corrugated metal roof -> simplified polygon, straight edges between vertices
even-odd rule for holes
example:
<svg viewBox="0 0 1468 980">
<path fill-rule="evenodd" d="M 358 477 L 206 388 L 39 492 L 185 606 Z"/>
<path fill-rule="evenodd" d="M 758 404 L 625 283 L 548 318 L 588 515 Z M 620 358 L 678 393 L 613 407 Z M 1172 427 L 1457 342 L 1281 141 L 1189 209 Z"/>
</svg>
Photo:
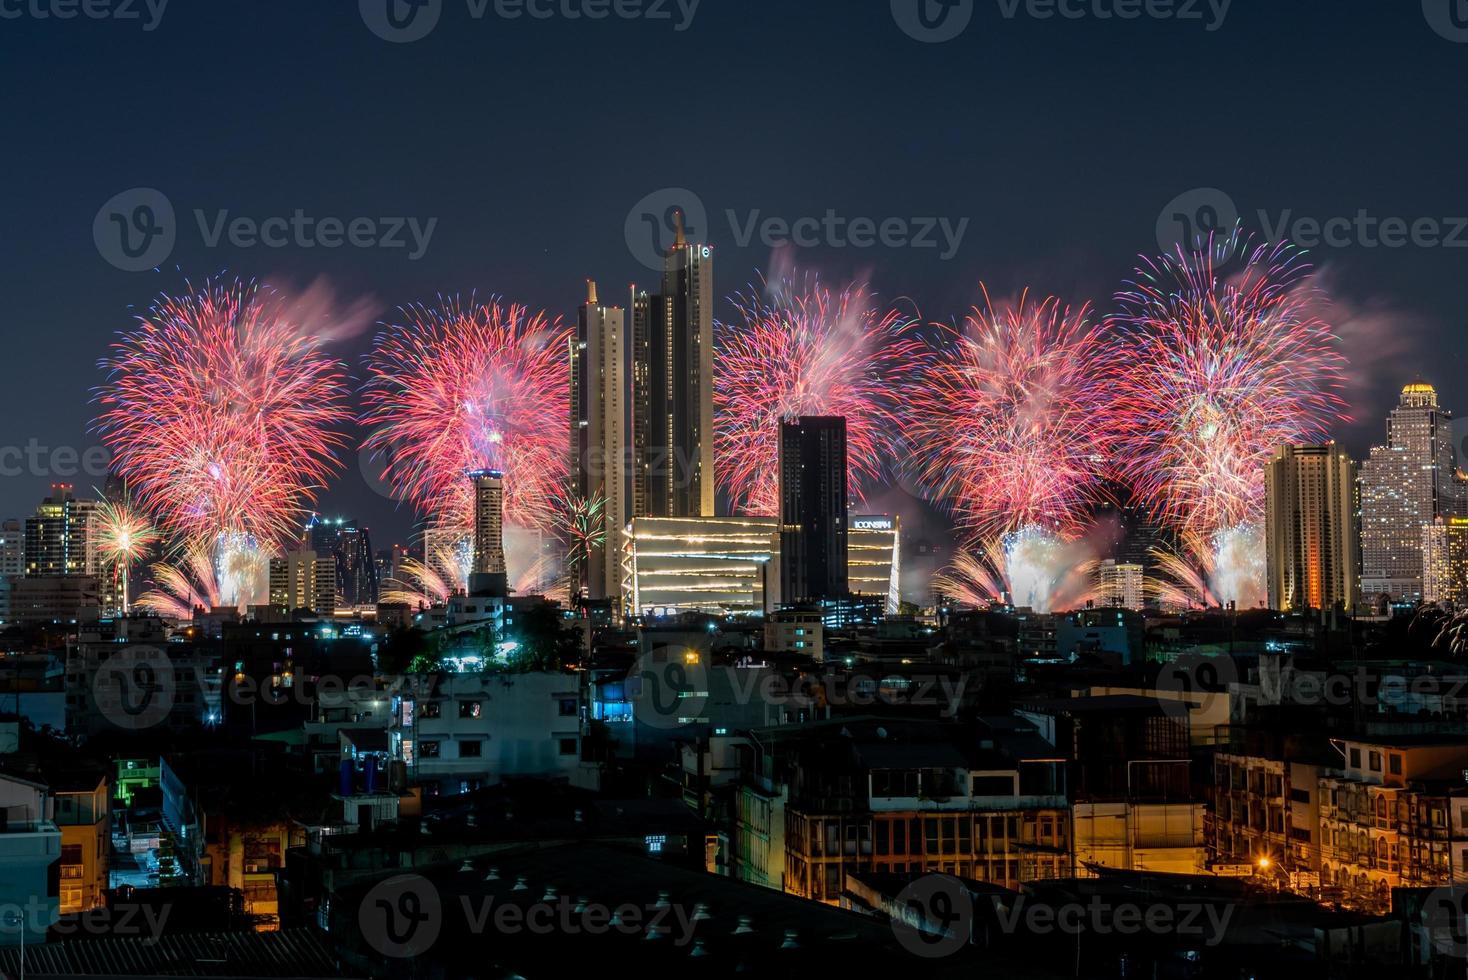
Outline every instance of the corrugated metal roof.
<svg viewBox="0 0 1468 980">
<path fill-rule="evenodd" d="M 295 929 L 266 933 L 200 933 L 171 935 L 155 939 L 144 937 L 119 937 L 90 939 L 26 946 L 25 951 L 26 977 L 77 977 L 100 976 L 143 977 L 188 977 L 333 978 L 343 976 L 313 930 Z M 0 948 L 0 970 L 8 977 L 19 976 L 20 954 L 19 947 Z"/>
</svg>

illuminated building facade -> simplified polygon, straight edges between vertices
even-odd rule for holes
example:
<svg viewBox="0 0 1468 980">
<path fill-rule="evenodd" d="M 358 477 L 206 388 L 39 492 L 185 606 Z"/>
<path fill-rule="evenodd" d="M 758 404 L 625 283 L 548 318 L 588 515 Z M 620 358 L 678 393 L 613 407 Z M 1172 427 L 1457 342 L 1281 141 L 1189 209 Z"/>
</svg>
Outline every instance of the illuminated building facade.
<svg viewBox="0 0 1468 980">
<path fill-rule="evenodd" d="M 351 607 L 374 606 L 380 596 L 380 571 L 372 548 L 369 529 L 355 521 L 322 518 L 318 515 L 313 517 L 308 526 L 308 538 L 311 549 L 322 558 L 331 557 L 336 564 L 337 605 Z"/>
<path fill-rule="evenodd" d="M 97 501 L 76 499 L 71 484 L 53 484 L 50 495 L 41 502 L 34 515 L 26 520 L 24 549 L 25 575 L 32 576 L 98 575 L 98 565 L 92 533 Z"/>
<path fill-rule="evenodd" d="M 728 518 L 634 518 L 629 527 L 623 566 L 623 601 L 632 614 L 697 611 L 715 614 L 771 612 L 782 602 L 778 521 L 771 517 L 732 517 Z M 853 592 L 882 596 L 887 613 L 896 613 L 900 536 L 899 522 L 891 516 L 854 517 L 848 553 L 848 574 Z"/>
<path fill-rule="evenodd" d="M 1388 416 L 1388 445 L 1373 447 L 1360 472 L 1361 542 L 1362 563 L 1361 592 L 1366 599 L 1384 593 L 1395 600 L 1415 601 L 1422 597 L 1422 528 L 1440 517 L 1461 516 L 1463 484 L 1455 475 L 1450 413 L 1439 406 L 1437 393 L 1431 385 L 1415 382 L 1403 388 L 1398 406 Z"/>
<path fill-rule="evenodd" d="M 660 295 L 632 289 L 632 364 L 633 484 L 632 515 L 636 517 L 712 517 L 715 512 L 713 433 L 713 251 L 710 245 L 687 242 L 680 213 L 675 243 L 665 257 Z"/>
<path fill-rule="evenodd" d="M 338 587 L 336 558 L 330 554 L 320 555 L 311 549 L 303 549 L 278 558 L 271 558 L 269 565 L 269 584 L 270 604 L 291 612 L 301 609 L 309 610 L 319 616 L 331 616 L 335 613 Z"/>
<path fill-rule="evenodd" d="M 591 545 L 583 567 L 576 569 L 571 588 L 594 600 L 619 597 L 621 582 L 622 531 L 628 518 L 624 466 L 626 455 L 623 350 L 624 310 L 598 304 L 596 282 L 588 282 L 588 299 L 580 308 L 578 334 L 570 341 L 571 471 L 574 492 L 584 501 L 601 500 L 602 543 Z"/>
<path fill-rule="evenodd" d="M 1107 606 L 1133 610 L 1141 610 L 1144 602 L 1144 587 L 1145 567 L 1141 564 L 1106 559 L 1100 562 L 1097 568 L 1099 602 Z"/>
<path fill-rule="evenodd" d="M 1270 608 L 1278 610 L 1352 608 L 1358 600 L 1359 562 L 1356 510 L 1357 467 L 1347 454 L 1333 443 L 1322 445 L 1280 447 L 1265 470 L 1266 498 L 1266 555 Z"/>
<path fill-rule="evenodd" d="M 1446 602 L 1456 606 L 1468 605 L 1468 517 L 1440 518 L 1422 528 L 1423 569 L 1423 601 L 1430 603 Z"/>
</svg>

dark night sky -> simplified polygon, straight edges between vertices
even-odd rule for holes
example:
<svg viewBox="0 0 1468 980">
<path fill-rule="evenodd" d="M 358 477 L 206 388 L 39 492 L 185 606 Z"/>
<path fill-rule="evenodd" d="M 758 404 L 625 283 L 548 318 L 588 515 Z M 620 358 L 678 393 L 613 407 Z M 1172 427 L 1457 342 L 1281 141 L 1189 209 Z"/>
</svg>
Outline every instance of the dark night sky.
<svg viewBox="0 0 1468 980">
<path fill-rule="evenodd" d="M 400 304 L 479 289 L 572 315 L 589 275 L 619 296 L 625 282 L 649 279 L 624 240 L 624 223 L 636 202 L 662 187 L 691 187 L 709 209 L 721 296 L 751 280 L 771 257 L 763 243 L 738 247 L 724 210 L 778 216 L 970 218 L 959 253 L 946 262 L 932 249 L 806 248 L 797 261 L 835 279 L 866 272 L 884 296 L 909 295 L 929 320 L 962 315 L 983 279 L 999 295 L 1025 286 L 1105 306 L 1138 252 L 1155 250 L 1158 215 L 1169 200 L 1194 187 L 1223 188 L 1254 228 L 1257 215 L 1448 217 L 1468 214 L 1461 91 L 1468 74 L 1468 47 L 1435 34 L 1417 0 L 1237 0 L 1216 32 L 1195 21 L 1004 18 L 999 0 L 978 0 L 968 31 L 948 44 L 919 44 L 897 28 L 887 0 L 703 0 L 688 31 L 661 20 L 471 19 L 465 0 L 448 0 L 436 31 L 414 44 L 388 44 L 366 29 L 355 0 L 171 0 L 156 31 L 127 20 L 0 18 L 5 184 L 0 194 L 0 294 L 5 336 L 0 445 L 88 446 L 96 358 L 157 292 L 218 272 L 301 286 L 324 276 L 344 298 L 369 298 L 375 321 Z M 1314 251 L 1352 313 L 1345 333 L 1361 377 L 1349 396 L 1360 425 L 1340 434 L 1358 452 L 1378 436 L 1393 387 L 1420 371 L 1466 412 L 1460 310 L 1468 248 L 1353 246 Z M 438 218 L 426 256 L 411 262 L 402 250 L 205 247 L 192 210 L 238 214 Z M 132 273 L 108 265 L 93 242 L 92 220 L 106 200 L 135 186 L 161 189 L 181 217 L 177 245 L 159 271 Z M 353 460 L 323 506 L 371 521 L 379 546 L 406 533 L 410 515 L 368 489 Z M 32 473 L 0 478 L 0 515 L 28 514 L 49 480 Z M 355 365 L 367 333 L 338 347 Z"/>
</svg>

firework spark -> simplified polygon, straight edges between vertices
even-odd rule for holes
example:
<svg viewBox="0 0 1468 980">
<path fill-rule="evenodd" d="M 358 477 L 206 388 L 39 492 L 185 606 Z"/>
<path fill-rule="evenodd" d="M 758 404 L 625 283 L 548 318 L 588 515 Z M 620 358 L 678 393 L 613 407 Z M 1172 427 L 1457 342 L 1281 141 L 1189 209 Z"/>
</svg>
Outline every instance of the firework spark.
<svg viewBox="0 0 1468 980">
<path fill-rule="evenodd" d="M 119 595 L 121 612 L 126 616 L 130 610 L 131 568 L 146 556 L 149 551 L 162 537 L 143 514 L 133 509 L 130 502 L 103 500 L 98 507 L 95 516 L 95 544 L 100 562 L 111 570 L 114 583 Z"/>
<path fill-rule="evenodd" d="M 402 310 L 406 323 L 389 327 L 379 335 L 367 361 L 366 411 L 363 421 L 372 431 L 363 448 L 382 457 L 385 480 L 403 497 L 444 523 L 469 526 L 473 497 L 464 474 L 488 466 L 505 472 L 506 518 L 522 526 L 547 527 L 552 523 L 551 497 L 564 480 L 566 469 L 566 421 L 569 415 L 568 368 L 565 357 L 570 332 L 558 319 L 499 302 L 461 304 L 455 299 L 435 308 L 418 306 Z"/>
<path fill-rule="evenodd" d="M 425 561 L 409 558 L 401 563 L 402 578 L 390 578 L 383 583 L 382 602 L 403 603 L 415 608 L 431 607 L 445 604 L 452 595 L 465 593 L 472 564 L 472 549 L 467 534 L 461 541 L 434 543 Z"/>
<path fill-rule="evenodd" d="M 1079 608 L 1098 597 L 1094 579 L 1097 562 L 1083 543 L 1065 540 L 1040 525 L 1028 525 L 1010 533 L 985 539 L 972 551 L 960 552 L 948 569 L 933 578 L 936 591 L 962 606 L 981 608 L 996 603 L 1028 608 L 1041 613 Z"/>
<path fill-rule="evenodd" d="M 180 297 L 161 297 L 131 332 L 124 333 L 102 365 L 109 377 L 96 396 L 103 410 L 95 425 L 113 454 L 116 471 L 130 481 L 142 509 L 157 516 L 166 529 L 188 539 L 210 541 L 222 533 L 240 533 L 271 542 L 290 537 L 319 486 L 336 470 L 337 428 L 350 419 L 343 368 L 283 314 L 283 300 L 250 284 L 207 284 Z"/>
<path fill-rule="evenodd" d="M 718 478 L 731 496 L 735 513 L 770 516 L 778 513 L 778 422 L 806 415 L 837 415 L 846 418 L 848 458 L 858 496 L 861 482 L 876 478 L 891 455 L 898 427 L 896 385 L 918 361 L 924 347 L 910 335 L 912 320 L 890 310 L 882 312 L 866 284 L 855 284 L 835 294 L 812 275 L 798 281 L 787 280 L 732 297 L 740 323 L 718 324 L 715 381 L 715 433 Z"/>
<path fill-rule="evenodd" d="M 1114 436 L 1111 445 L 1119 471 L 1153 513 L 1185 534 L 1207 539 L 1220 530 L 1263 521 L 1264 467 L 1278 446 L 1321 441 L 1332 423 L 1344 418 L 1340 391 L 1346 366 L 1331 328 L 1316 315 L 1321 296 L 1310 284 L 1310 270 L 1287 245 L 1254 245 L 1236 233 L 1142 265 L 1133 284 L 1117 297 L 1121 312 L 1113 319 L 1104 382 L 1116 395 L 1109 418 Z"/>
<path fill-rule="evenodd" d="M 1145 583 L 1145 591 L 1164 608 L 1177 610 L 1220 608 L 1232 602 L 1238 610 L 1267 604 L 1265 579 L 1266 567 L 1264 533 L 1259 525 L 1247 524 L 1218 530 L 1210 535 L 1187 534 L 1183 537 L 1180 550 L 1154 549 L 1152 553 L 1160 573 Z"/>
<path fill-rule="evenodd" d="M 1053 297 L 1033 304 L 1023 295 L 1017 303 L 996 308 L 985 292 L 985 307 L 975 308 L 959 328 L 946 327 L 912 394 L 908 435 L 917 449 L 913 462 L 921 482 L 953 511 L 961 525 L 983 539 L 1037 524 L 1067 537 L 1081 532 L 1088 508 L 1099 499 L 1105 463 L 1096 440 L 1103 396 L 1094 381 L 1101 344 L 1088 322 L 1088 308 L 1071 311 Z"/>
<path fill-rule="evenodd" d="M 156 563 L 152 567 L 152 575 L 158 587 L 138 598 L 137 607 L 148 612 L 171 619 L 186 620 L 191 618 L 196 608 L 213 609 L 223 606 L 213 555 L 208 548 L 195 544 L 187 547 L 177 561 Z"/>
</svg>

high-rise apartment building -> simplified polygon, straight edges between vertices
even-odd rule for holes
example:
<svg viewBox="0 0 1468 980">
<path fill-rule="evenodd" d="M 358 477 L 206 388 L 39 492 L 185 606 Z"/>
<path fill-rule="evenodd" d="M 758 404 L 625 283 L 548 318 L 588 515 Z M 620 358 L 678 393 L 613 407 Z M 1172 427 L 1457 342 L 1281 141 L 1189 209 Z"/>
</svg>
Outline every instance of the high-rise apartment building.
<svg viewBox="0 0 1468 980">
<path fill-rule="evenodd" d="M 843 417 L 804 416 L 795 421 L 781 422 L 779 438 L 781 593 L 784 603 L 843 600 L 848 594 L 848 497 L 846 421 Z"/>
<path fill-rule="evenodd" d="M 1133 610 L 1143 609 L 1144 594 L 1145 568 L 1143 564 L 1105 559 L 1097 566 L 1099 604 Z"/>
<path fill-rule="evenodd" d="M 1463 516 L 1464 484 L 1456 477 L 1450 413 L 1439 406 L 1437 393 L 1431 385 L 1418 382 L 1404 386 L 1398 406 L 1389 414 L 1387 445 L 1374 447 L 1360 469 L 1361 548 L 1362 557 L 1361 592 L 1366 599 L 1385 593 L 1395 600 L 1420 600 L 1422 593 L 1422 529 L 1440 517 Z"/>
<path fill-rule="evenodd" d="M 710 245 L 687 242 L 680 214 L 675 242 L 666 256 L 660 294 L 652 295 L 632 287 L 632 391 L 633 473 L 632 515 L 639 517 L 714 517 L 715 489 L 713 443 L 713 251 Z"/>
<path fill-rule="evenodd" d="M 1322 445 L 1279 447 L 1274 458 L 1266 467 L 1266 561 L 1270 608 L 1280 610 L 1351 608 L 1358 602 L 1359 562 L 1356 504 L 1357 466 L 1334 442 Z"/>
<path fill-rule="evenodd" d="M 1468 517 L 1439 518 L 1422 529 L 1423 571 L 1423 601 L 1430 603 L 1448 602 L 1456 606 L 1468 605 Z"/>
<path fill-rule="evenodd" d="M 41 502 L 34 515 L 26 520 L 24 550 L 26 576 L 98 575 L 98 565 L 93 532 L 97 501 L 76 499 L 71 484 L 53 484 L 50 495 Z"/>
<path fill-rule="evenodd" d="M 592 600 L 620 597 L 623 532 L 628 520 L 626 476 L 625 372 L 623 365 L 624 309 L 599 304 L 595 282 L 588 282 L 588 298 L 580 309 L 578 331 L 571 343 L 571 442 L 573 491 L 585 502 L 600 501 L 600 532 L 580 567 L 573 570 L 572 588 Z"/>
<path fill-rule="evenodd" d="M 292 612 L 305 609 L 320 616 L 334 615 L 338 593 L 337 564 L 334 556 L 303 549 L 269 560 L 269 586 L 270 604 Z"/>
</svg>

